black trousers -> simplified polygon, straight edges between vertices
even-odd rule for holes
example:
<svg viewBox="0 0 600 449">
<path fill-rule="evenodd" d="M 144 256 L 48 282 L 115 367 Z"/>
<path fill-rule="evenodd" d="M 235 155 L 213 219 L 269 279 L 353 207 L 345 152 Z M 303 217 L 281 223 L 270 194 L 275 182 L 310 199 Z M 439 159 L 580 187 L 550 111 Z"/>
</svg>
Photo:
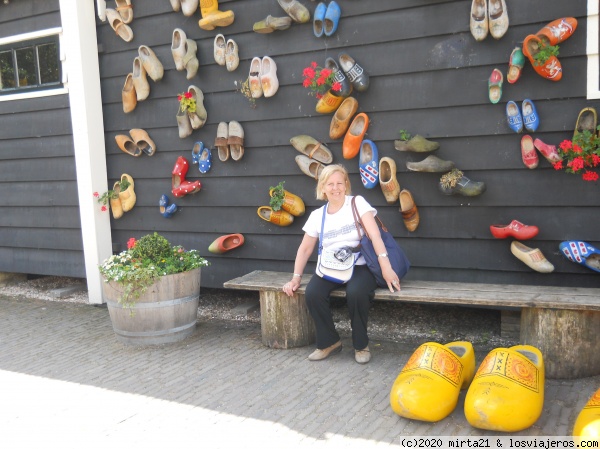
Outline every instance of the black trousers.
<svg viewBox="0 0 600 449">
<path fill-rule="evenodd" d="M 350 321 L 351 322 L 353 347 L 358 350 L 364 349 L 369 343 L 367 332 L 368 312 L 374 298 L 374 291 L 377 287 L 376 281 L 366 265 L 359 265 L 354 268 L 352 279 L 345 284 L 338 284 L 324 279 L 317 275 L 313 276 L 306 287 L 305 296 L 307 307 L 315 323 L 316 331 L 317 349 L 325 349 L 340 340 L 334 324 L 330 304 L 330 293 L 337 288 L 346 287 L 346 297 Z"/>
</svg>

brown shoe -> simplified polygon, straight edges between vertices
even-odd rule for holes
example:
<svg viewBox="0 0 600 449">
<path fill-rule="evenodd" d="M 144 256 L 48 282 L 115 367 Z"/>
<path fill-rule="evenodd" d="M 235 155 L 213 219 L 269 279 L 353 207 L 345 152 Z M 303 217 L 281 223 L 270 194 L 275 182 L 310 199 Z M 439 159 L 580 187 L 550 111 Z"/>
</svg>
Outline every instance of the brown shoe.
<svg viewBox="0 0 600 449">
<path fill-rule="evenodd" d="M 380 158 L 379 169 L 379 175 L 380 185 L 386 200 L 388 204 L 393 204 L 398 200 L 400 192 L 400 186 L 396 176 L 396 165 L 394 159 L 387 157 Z"/>
<path fill-rule="evenodd" d="M 416 230 L 419 224 L 420 220 L 418 209 L 411 194 L 408 190 L 404 189 L 400 193 L 400 209 L 403 219 L 405 226 L 410 233 Z"/>
<path fill-rule="evenodd" d="M 369 350 L 368 346 L 362 350 L 355 350 L 355 359 L 357 363 L 361 364 L 365 364 L 369 362 L 371 358 L 370 350 Z"/>
<path fill-rule="evenodd" d="M 352 97 L 347 97 L 341 104 L 335 113 L 331 121 L 329 134 L 331 139 L 339 139 L 343 137 L 347 131 L 351 121 L 358 108 L 358 103 L 356 99 Z"/>
<path fill-rule="evenodd" d="M 342 345 L 341 340 L 336 343 L 324 349 L 317 349 L 308 356 L 308 360 L 313 361 L 318 361 L 323 360 L 333 354 L 340 352 L 342 349 Z"/>
</svg>

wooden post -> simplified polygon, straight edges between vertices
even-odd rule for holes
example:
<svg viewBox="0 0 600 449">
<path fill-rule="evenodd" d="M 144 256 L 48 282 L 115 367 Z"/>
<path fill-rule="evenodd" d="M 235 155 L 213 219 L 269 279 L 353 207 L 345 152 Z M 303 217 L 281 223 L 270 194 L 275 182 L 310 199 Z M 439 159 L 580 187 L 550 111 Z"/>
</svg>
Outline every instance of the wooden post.
<svg viewBox="0 0 600 449">
<path fill-rule="evenodd" d="M 600 375 L 600 311 L 523 308 L 521 315 L 521 343 L 531 345 L 539 349 L 543 353 L 546 377 L 552 379 L 571 379 Z"/>
<path fill-rule="evenodd" d="M 278 349 L 287 349 L 309 345 L 316 342 L 314 324 L 305 303 L 304 295 L 296 293 L 293 297 L 289 297 L 281 291 L 260 291 L 261 320 L 262 340 L 266 346 Z"/>
</svg>

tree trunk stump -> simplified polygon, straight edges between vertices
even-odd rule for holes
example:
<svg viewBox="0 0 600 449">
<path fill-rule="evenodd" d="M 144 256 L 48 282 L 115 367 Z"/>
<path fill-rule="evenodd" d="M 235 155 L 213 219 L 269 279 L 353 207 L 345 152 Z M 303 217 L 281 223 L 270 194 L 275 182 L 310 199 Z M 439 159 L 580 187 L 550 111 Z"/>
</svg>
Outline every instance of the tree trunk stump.
<svg viewBox="0 0 600 449">
<path fill-rule="evenodd" d="M 544 359 L 546 377 L 552 379 L 572 379 L 600 375 L 600 311 L 523 308 L 521 315 L 521 343 L 534 346 L 542 352 Z"/>
<path fill-rule="evenodd" d="M 289 297 L 284 292 L 260 291 L 262 343 L 269 347 L 279 349 L 285 349 L 310 345 L 316 341 L 314 323 L 309 313 L 305 303 L 304 295 L 299 294 Z"/>
</svg>

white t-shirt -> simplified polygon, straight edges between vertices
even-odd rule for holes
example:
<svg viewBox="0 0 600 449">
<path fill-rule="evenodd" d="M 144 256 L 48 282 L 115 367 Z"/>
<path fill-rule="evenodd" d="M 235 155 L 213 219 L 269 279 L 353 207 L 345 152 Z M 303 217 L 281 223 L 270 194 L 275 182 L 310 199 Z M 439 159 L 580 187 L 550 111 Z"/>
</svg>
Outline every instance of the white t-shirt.
<svg viewBox="0 0 600 449">
<path fill-rule="evenodd" d="M 343 247 L 349 247 L 353 248 L 359 245 L 360 241 L 353 217 L 351 201 L 353 197 L 346 195 L 344 204 L 340 210 L 333 214 L 326 213 L 322 239 L 323 248 L 327 249 L 337 249 Z M 321 231 L 323 213 L 326 211 L 327 203 L 324 206 L 312 212 L 302 229 L 309 236 L 318 238 Z M 372 211 L 374 216 L 378 213 L 362 196 L 356 195 L 356 206 L 361 218 L 367 212 Z M 363 265 L 366 263 L 361 254 L 356 263 L 358 265 Z"/>
</svg>

